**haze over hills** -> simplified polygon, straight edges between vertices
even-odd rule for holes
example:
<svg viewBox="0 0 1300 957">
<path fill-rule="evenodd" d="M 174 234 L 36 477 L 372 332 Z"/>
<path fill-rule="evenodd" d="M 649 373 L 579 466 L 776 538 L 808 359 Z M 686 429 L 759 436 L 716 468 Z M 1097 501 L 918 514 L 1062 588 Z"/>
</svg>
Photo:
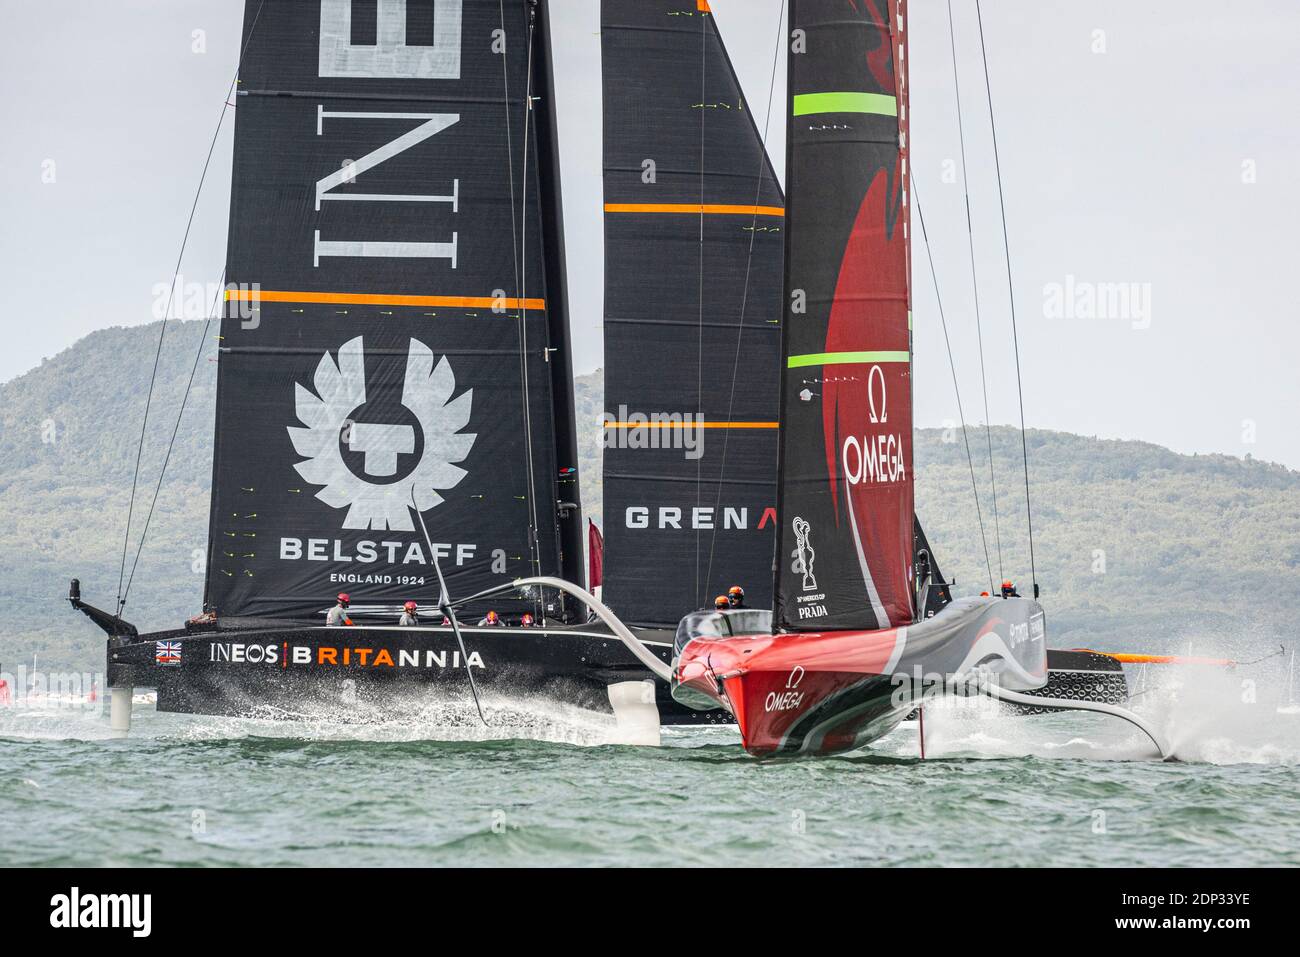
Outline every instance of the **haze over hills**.
<svg viewBox="0 0 1300 957">
<path fill-rule="evenodd" d="M 1110 650 L 1232 647 L 1294 641 L 1293 612 L 1300 589 L 1300 474 L 1278 465 L 1217 455 L 1183 456 L 1151 444 L 1030 430 L 1028 434 L 1037 573 L 1053 646 L 1087 645 Z M 111 609 L 122 564 L 123 534 L 145 397 L 159 329 L 157 325 L 101 330 L 0 388 L 0 666 L 9 669 L 39 653 L 42 667 L 86 671 L 102 669 L 102 635 L 63 601 L 70 577 L 81 577 L 87 600 Z M 986 565 L 961 430 L 920 429 L 916 449 L 917 507 L 945 574 L 957 580 L 959 593 L 979 592 L 992 578 L 1011 577 L 1026 586 L 1030 577 L 1019 432 L 1002 426 L 991 430 L 999 513 L 995 530 L 984 431 L 972 427 L 970 437 L 989 553 Z M 127 617 L 142 628 L 171 627 L 200 609 L 208 518 L 216 343 L 206 342 L 132 589 Z M 137 494 L 136 533 L 147 511 L 202 331 L 202 322 L 171 322 L 167 328 Z M 603 375 L 598 372 L 579 377 L 576 386 L 584 501 L 588 514 L 601 521 L 600 464 Z M 134 532 L 125 568 L 129 576 L 136 549 Z"/>
</svg>

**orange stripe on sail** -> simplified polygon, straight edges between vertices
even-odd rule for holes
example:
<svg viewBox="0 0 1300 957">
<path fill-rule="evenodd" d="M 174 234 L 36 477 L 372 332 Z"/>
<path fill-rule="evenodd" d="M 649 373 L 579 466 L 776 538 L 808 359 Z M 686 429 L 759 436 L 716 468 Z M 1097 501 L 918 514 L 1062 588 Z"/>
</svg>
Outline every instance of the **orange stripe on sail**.
<svg viewBox="0 0 1300 957">
<path fill-rule="evenodd" d="M 544 310 L 546 300 L 537 298 L 509 298 L 446 296 L 431 296 L 259 290 L 236 289 L 225 292 L 227 301 L 363 305 L 403 306 L 490 309 L 494 308 Z"/>
<path fill-rule="evenodd" d="M 759 215 L 784 217 L 785 213 L 784 207 L 744 205 L 714 204 L 654 204 L 606 203 L 603 210 L 608 213 L 665 213 L 672 214 Z"/>
<path fill-rule="evenodd" d="M 702 12 L 711 12 L 708 0 L 697 0 L 697 11 Z"/>
</svg>

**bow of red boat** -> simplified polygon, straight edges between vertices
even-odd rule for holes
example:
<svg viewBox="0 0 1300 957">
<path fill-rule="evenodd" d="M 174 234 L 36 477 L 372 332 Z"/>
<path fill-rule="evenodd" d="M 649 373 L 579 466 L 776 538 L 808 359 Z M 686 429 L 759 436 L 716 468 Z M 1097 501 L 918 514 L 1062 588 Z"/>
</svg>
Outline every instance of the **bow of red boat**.
<svg viewBox="0 0 1300 957">
<path fill-rule="evenodd" d="M 673 695 L 682 703 L 719 703 L 735 716 L 746 750 L 755 755 L 796 754 L 831 754 L 857 748 L 891 731 L 925 694 L 974 678 L 993 681 L 1012 689 L 1031 689 L 1043 686 L 1047 675 L 1043 612 L 1036 602 L 1023 599 L 971 599 L 957 602 L 933 618 L 910 626 L 880 630 L 693 638 L 682 647 L 674 666 Z"/>
</svg>

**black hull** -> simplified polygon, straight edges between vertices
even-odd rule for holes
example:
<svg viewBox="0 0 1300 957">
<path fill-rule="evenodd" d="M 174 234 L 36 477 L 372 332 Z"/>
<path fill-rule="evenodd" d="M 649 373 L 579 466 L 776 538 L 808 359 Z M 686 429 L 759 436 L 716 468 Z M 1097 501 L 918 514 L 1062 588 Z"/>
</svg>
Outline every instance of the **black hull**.
<svg viewBox="0 0 1300 957">
<path fill-rule="evenodd" d="M 394 710 L 435 700 L 463 703 L 471 709 L 468 679 L 452 629 L 375 626 L 335 629 L 268 622 L 264 626 L 211 628 L 203 631 L 178 630 L 109 641 L 106 672 L 108 687 L 156 687 L 158 711 L 221 716 L 293 719 L 318 709 L 361 704 Z M 461 628 L 478 686 L 485 695 L 511 699 L 537 699 L 601 713 L 611 713 L 607 687 L 620 682 L 654 679 L 650 672 L 601 624 L 539 628 Z M 1094 653 L 1048 650 L 1049 682 L 1037 695 L 1124 704 L 1128 694 L 1122 666 L 1111 657 Z M 673 701 L 668 684 L 655 680 L 656 703 L 664 725 L 728 724 L 733 718 L 724 710 L 696 711 Z M 659 658 L 671 665 L 673 633 L 667 631 L 639 630 L 638 635 Z M 159 663 L 159 642 L 180 643 L 179 663 Z M 1012 705 L 1012 711 L 1030 716 L 1049 710 Z"/>
<path fill-rule="evenodd" d="M 452 629 L 383 627 L 328 628 L 280 625 L 276 627 L 148 634 L 128 642 L 109 642 L 107 685 L 157 688 L 157 709 L 166 712 L 293 719 L 322 707 L 362 704 L 395 711 L 433 701 L 461 702 L 472 709 L 465 667 Z M 479 692 L 488 697 L 552 702 L 597 712 L 612 713 L 606 688 L 615 683 L 653 679 L 653 675 L 602 625 L 536 628 L 461 628 Z M 662 724 L 718 724 L 732 721 L 725 711 L 697 712 L 673 702 L 666 684 L 655 680 L 656 698 Z M 673 651 L 671 632 L 642 632 L 639 637 L 667 664 Z M 159 662 L 176 651 L 175 645 L 159 648 L 161 642 L 179 643 L 179 662 Z"/>
</svg>

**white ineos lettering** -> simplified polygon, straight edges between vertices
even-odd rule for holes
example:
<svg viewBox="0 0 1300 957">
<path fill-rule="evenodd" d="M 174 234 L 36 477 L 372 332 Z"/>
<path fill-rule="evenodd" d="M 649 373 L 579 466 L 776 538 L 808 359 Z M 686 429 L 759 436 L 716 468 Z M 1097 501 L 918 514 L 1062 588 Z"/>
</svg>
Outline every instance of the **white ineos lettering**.
<svg viewBox="0 0 1300 957">
<path fill-rule="evenodd" d="M 435 0 L 432 44 L 407 44 L 407 0 L 378 0 L 376 42 L 372 45 L 352 45 L 353 0 L 321 0 L 319 63 L 319 75 L 323 77 L 352 77 L 406 79 L 459 79 L 461 72 L 462 0 Z"/>
<path fill-rule="evenodd" d="M 453 179 L 451 193 L 446 195 L 405 193 L 336 192 L 337 187 L 355 182 L 357 177 L 456 124 L 460 118 L 459 114 L 425 113 L 389 113 L 326 111 L 318 105 L 317 134 L 322 135 L 326 118 L 371 119 L 424 119 L 420 125 L 353 162 L 348 163 L 316 183 L 316 210 L 327 201 L 447 203 L 454 213 L 459 211 L 459 178 Z M 447 259 L 454 270 L 457 264 L 458 232 L 452 231 L 450 241 L 436 242 L 342 240 L 322 240 L 317 229 L 314 233 L 313 266 L 319 267 L 321 259 L 331 257 Z"/>
<path fill-rule="evenodd" d="M 323 241 L 320 237 L 320 230 L 315 230 L 314 235 L 314 266 L 319 267 L 321 258 L 333 257 L 374 258 L 421 258 L 449 260 L 452 269 L 456 268 L 458 234 L 453 232 L 450 242 L 400 242 L 348 241 Z"/>
<path fill-rule="evenodd" d="M 326 77 L 457 80 L 461 75 L 462 0 L 435 0 L 432 43 L 407 45 L 408 0 L 378 0 L 375 43 L 353 45 L 353 0 L 321 0 L 319 76 Z M 456 124 L 461 118 L 459 113 L 328 111 L 320 104 L 317 109 L 317 136 L 324 135 L 325 120 L 376 121 L 392 120 L 421 121 L 413 128 L 355 161 L 348 161 L 316 183 L 316 210 L 326 201 L 444 203 L 459 212 L 459 178 L 452 180 L 450 194 L 433 194 L 409 192 L 368 193 L 355 190 L 339 191 L 338 187 L 356 182 L 357 177 Z M 450 240 L 437 242 L 396 240 L 322 239 L 318 229 L 313 236 L 313 266 L 319 268 L 322 258 L 396 258 L 445 259 L 456 269 L 458 233 L 453 231 Z"/>
<path fill-rule="evenodd" d="M 317 136 L 324 135 L 324 119 L 372 120 L 376 119 L 423 120 L 420 124 L 406 133 L 372 151 L 354 162 L 350 162 L 316 183 L 316 208 L 319 212 L 322 201 L 413 202 L 437 202 L 451 205 L 453 213 L 459 211 L 459 179 L 452 179 L 452 193 L 445 195 L 426 194 L 352 193 L 331 192 L 341 185 L 354 183 L 361 175 L 458 123 L 461 115 L 453 113 L 410 113 L 327 111 L 318 104 Z"/>
</svg>

